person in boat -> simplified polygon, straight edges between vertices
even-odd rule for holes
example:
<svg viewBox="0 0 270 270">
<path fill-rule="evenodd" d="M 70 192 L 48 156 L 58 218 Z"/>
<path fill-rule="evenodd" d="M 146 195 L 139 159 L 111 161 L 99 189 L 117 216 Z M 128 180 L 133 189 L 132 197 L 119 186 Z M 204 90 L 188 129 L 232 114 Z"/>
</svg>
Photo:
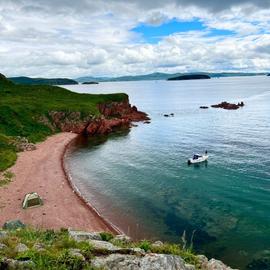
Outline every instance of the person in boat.
<svg viewBox="0 0 270 270">
<path fill-rule="evenodd" d="M 207 149 L 205 152 L 205 155 L 209 154 L 208 153 Z"/>
</svg>

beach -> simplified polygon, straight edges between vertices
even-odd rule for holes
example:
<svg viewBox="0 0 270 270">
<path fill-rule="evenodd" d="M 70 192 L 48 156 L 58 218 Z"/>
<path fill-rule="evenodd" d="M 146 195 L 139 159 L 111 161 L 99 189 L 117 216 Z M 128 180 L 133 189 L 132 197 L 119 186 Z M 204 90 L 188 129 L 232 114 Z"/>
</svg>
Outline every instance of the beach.
<svg viewBox="0 0 270 270">
<path fill-rule="evenodd" d="M 109 231 L 115 233 L 115 229 L 92 209 L 91 205 L 87 205 L 73 190 L 64 170 L 63 161 L 63 157 L 67 147 L 78 135 L 73 133 L 59 133 L 48 138 L 43 142 L 39 143 L 36 150 L 18 153 L 18 158 L 15 165 L 9 169 L 14 175 L 11 183 L 0 188 L 0 225 L 2 226 L 6 221 L 10 220 L 19 219 L 25 224 L 39 228 L 57 229 L 64 228 L 69 228 L 90 231 Z M 44 204 L 39 207 L 23 209 L 22 204 L 25 194 L 36 191 L 41 197 Z"/>
</svg>

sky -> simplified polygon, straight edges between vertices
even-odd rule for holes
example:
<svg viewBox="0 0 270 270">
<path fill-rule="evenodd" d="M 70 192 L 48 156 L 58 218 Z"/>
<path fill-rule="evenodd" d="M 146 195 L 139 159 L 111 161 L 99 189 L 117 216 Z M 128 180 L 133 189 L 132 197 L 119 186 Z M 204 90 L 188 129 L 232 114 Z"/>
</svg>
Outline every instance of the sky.
<svg viewBox="0 0 270 270">
<path fill-rule="evenodd" d="M 175 73 L 180 72 L 270 72 L 270 0 L 219 0 L 92 0 L 0 0 L 0 72 L 8 76 L 57 77 L 66 77 L 75 78 L 83 76 L 116 76 L 142 74 L 157 72 Z"/>
</svg>

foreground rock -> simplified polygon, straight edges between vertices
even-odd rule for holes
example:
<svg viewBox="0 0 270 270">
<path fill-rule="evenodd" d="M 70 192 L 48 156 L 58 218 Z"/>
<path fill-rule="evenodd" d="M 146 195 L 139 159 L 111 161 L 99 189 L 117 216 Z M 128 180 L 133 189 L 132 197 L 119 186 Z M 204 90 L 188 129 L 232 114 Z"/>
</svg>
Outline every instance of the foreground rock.
<svg viewBox="0 0 270 270">
<path fill-rule="evenodd" d="M 240 108 L 240 107 L 244 107 L 244 102 L 241 102 L 237 104 L 229 103 L 225 101 L 218 104 L 214 105 L 211 105 L 212 108 L 222 108 L 228 110 L 236 110 Z"/>
<path fill-rule="evenodd" d="M 195 266 L 186 265 L 184 261 L 181 257 L 173 255 L 161 254 L 148 254 L 142 257 L 135 256 L 133 255 L 111 254 L 112 255 L 101 257 L 96 258 L 92 261 L 92 265 L 95 267 L 101 268 L 105 270 L 117 270 L 121 269 L 130 270 L 162 270 L 189 270 L 193 269 L 195 270 Z"/>
<path fill-rule="evenodd" d="M 95 232 L 91 233 L 82 231 L 68 230 L 63 229 L 57 232 L 51 230 L 43 231 L 40 230 L 37 235 L 33 229 L 26 228 L 24 229 L 9 231 L 0 231 L 4 237 L 0 239 L 0 269 L 38 269 L 42 260 L 49 264 L 47 269 L 93 269 L 114 270 L 194 270 L 198 269 L 205 270 L 233 270 L 220 261 L 213 259 L 209 260 L 203 255 L 196 255 L 184 249 L 179 245 L 172 245 L 158 241 L 153 243 L 146 241 L 134 243 L 129 237 L 123 234 L 115 236 L 109 233 L 103 232 Z M 32 247 L 29 244 L 27 236 L 35 243 Z M 55 250 L 60 254 L 55 257 Z M 14 250 L 10 254 L 10 248 Z M 100 239 L 108 239 L 106 241 Z M 12 238 L 8 239 L 9 235 Z M 33 254 L 32 250 L 36 251 Z"/>
</svg>

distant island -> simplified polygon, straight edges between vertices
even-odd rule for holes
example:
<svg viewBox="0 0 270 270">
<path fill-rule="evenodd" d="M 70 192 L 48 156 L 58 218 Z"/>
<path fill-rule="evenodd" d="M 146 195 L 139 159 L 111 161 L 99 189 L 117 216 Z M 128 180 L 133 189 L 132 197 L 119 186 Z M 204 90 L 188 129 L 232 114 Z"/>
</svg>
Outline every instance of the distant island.
<svg viewBox="0 0 270 270">
<path fill-rule="evenodd" d="M 191 74 L 189 75 L 181 75 L 176 77 L 172 77 L 167 79 L 168 81 L 183 80 L 189 80 L 204 79 L 210 79 L 212 78 L 208 75 L 204 74 Z"/>
<path fill-rule="evenodd" d="M 64 78 L 33 78 L 22 76 L 18 77 L 15 77 L 7 78 L 11 81 L 16 84 L 27 85 L 73 85 L 78 84 L 78 82 L 72 79 Z"/>
<path fill-rule="evenodd" d="M 131 75 L 116 77 L 99 77 L 87 76 L 76 78 L 75 80 L 81 83 L 89 81 L 102 82 L 124 81 L 133 81 L 154 80 L 168 80 L 168 78 L 170 78 L 185 75 L 190 75 L 195 73 L 170 73 L 172 74 L 166 73 L 156 72 L 154 73 L 147 74 L 141 75 Z M 230 77 L 245 76 L 260 76 L 258 75 L 264 76 L 268 74 L 269 73 L 263 72 L 265 73 L 254 73 L 232 72 L 218 72 L 214 73 L 200 72 L 200 74 L 208 75 L 212 78 Z"/>
<path fill-rule="evenodd" d="M 86 81 L 88 82 L 84 82 L 81 84 L 99 84 L 99 82 L 91 81 Z"/>
</svg>

